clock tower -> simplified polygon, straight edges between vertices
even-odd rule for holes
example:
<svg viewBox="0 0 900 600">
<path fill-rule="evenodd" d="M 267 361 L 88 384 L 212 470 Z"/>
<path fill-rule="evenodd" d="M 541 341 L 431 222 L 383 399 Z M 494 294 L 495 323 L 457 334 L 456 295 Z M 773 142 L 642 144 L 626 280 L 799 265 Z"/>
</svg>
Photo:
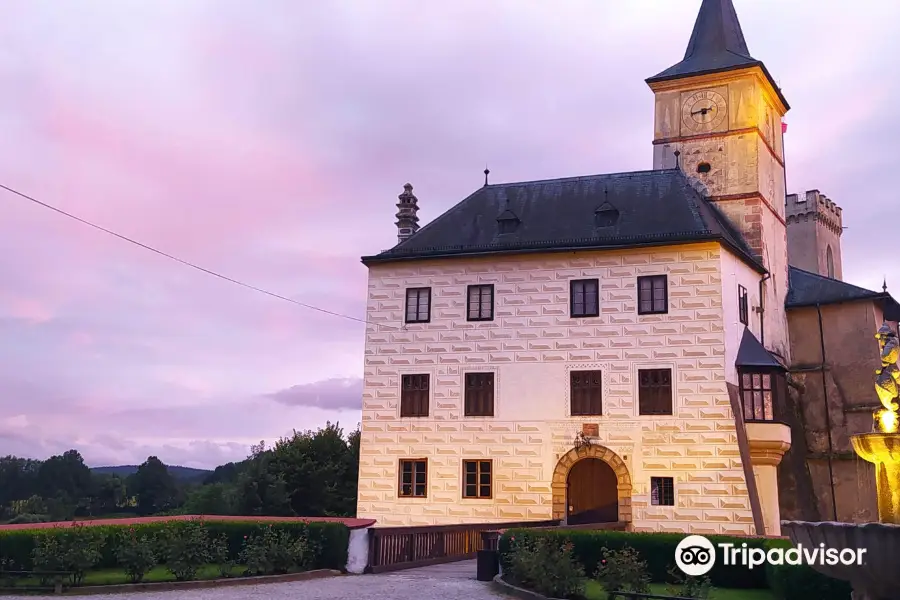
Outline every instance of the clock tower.
<svg viewBox="0 0 900 600">
<path fill-rule="evenodd" d="M 787 329 L 784 302 L 787 291 L 787 249 L 785 215 L 785 177 L 782 118 L 789 108 L 788 102 L 763 63 L 750 55 L 732 0 L 703 0 L 683 61 L 646 80 L 655 95 L 654 169 L 681 168 L 685 173 L 703 184 L 712 202 L 742 234 L 749 246 L 770 274 L 764 283 L 763 306 L 766 347 L 786 358 L 788 354 Z"/>
</svg>

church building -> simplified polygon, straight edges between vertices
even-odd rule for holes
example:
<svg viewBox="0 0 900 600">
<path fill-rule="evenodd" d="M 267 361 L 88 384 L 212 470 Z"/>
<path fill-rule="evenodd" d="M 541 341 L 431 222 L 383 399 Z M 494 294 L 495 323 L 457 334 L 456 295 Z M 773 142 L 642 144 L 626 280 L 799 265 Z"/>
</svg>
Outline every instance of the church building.
<svg viewBox="0 0 900 600">
<path fill-rule="evenodd" d="M 798 431 L 790 416 L 797 395 L 790 384 L 794 332 L 789 330 L 790 301 L 803 295 L 798 311 L 823 290 L 810 277 L 859 290 L 840 281 L 840 243 L 821 241 L 816 224 L 840 220 L 840 209 L 816 192 L 786 204 L 783 119 L 790 105 L 764 64 L 751 56 L 731 0 L 703 0 L 683 61 L 645 80 L 655 97 L 652 170 L 512 183 L 488 183 L 421 228 L 412 186 L 407 183 L 397 205 L 398 245 L 362 261 L 369 269 L 362 431 L 357 515 L 384 526 L 557 520 L 572 524 L 610 521 L 634 531 L 780 535 L 779 466 Z M 900 307 L 886 293 L 877 300 L 884 316 Z M 788 266 L 789 257 L 802 261 L 802 270 Z"/>
</svg>

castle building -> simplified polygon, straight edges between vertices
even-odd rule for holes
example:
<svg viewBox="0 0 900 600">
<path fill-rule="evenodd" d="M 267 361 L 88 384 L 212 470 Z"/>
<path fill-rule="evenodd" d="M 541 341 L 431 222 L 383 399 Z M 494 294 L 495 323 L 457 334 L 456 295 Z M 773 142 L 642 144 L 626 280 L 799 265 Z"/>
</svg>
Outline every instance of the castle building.
<svg viewBox="0 0 900 600">
<path fill-rule="evenodd" d="M 790 416 L 792 353 L 798 348 L 789 329 L 790 313 L 823 291 L 807 280 L 825 268 L 824 279 L 841 287 L 840 210 L 817 192 L 786 202 L 782 119 L 790 106 L 763 63 L 751 56 L 731 0 L 703 0 L 683 61 L 646 80 L 655 96 L 653 170 L 513 183 L 487 183 L 430 223 L 418 227 L 418 201 L 408 183 L 397 205 L 398 245 L 363 260 L 369 271 L 362 431 L 357 515 L 384 526 L 555 520 L 571 523 L 614 522 L 635 531 L 780 535 L 780 482 L 797 483 L 778 470 L 798 431 Z M 798 465 L 808 458 L 805 449 L 794 457 Z M 892 310 L 888 295 L 876 301 Z"/>
</svg>

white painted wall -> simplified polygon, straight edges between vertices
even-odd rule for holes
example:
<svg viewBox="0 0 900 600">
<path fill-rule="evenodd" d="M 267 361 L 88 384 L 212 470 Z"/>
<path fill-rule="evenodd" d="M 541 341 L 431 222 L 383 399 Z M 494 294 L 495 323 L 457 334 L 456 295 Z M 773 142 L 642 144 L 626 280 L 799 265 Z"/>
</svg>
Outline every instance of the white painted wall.
<svg viewBox="0 0 900 600">
<path fill-rule="evenodd" d="M 749 327 L 752 333 L 759 339 L 760 335 L 760 320 L 757 310 L 760 305 L 759 282 L 762 276 L 728 251 L 723 250 L 721 254 L 723 316 L 725 332 L 725 358 L 726 380 L 731 383 L 738 384 L 738 379 L 736 369 L 734 365 L 745 327 L 740 321 L 739 315 L 738 292 L 738 286 L 742 285 L 748 290 Z"/>
<path fill-rule="evenodd" d="M 634 529 L 750 534 L 752 519 L 726 387 L 726 331 L 723 314 L 723 249 L 711 243 L 644 251 L 586 252 L 486 259 L 450 259 L 379 265 L 370 269 L 367 319 L 386 327 L 367 326 L 358 517 L 377 519 L 380 526 L 548 519 L 552 517 L 551 478 L 559 458 L 571 448 L 576 433 L 585 422 L 600 423 L 600 442 L 623 458 L 632 477 Z M 675 406 L 673 417 L 638 416 L 636 372 L 641 367 L 673 367 Z M 569 417 L 569 370 L 600 369 L 604 372 L 604 415 L 600 417 Z M 466 370 L 493 370 L 496 374 L 496 410 L 494 418 L 463 418 L 462 381 Z M 399 418 L 400 376 L 404 373 L 431 373 L 431 404 L 428 418 Z M 486 457 L 494 460 L 494 497 L 488 501 L 461 498 L 462 459 Z M 669 276 L 669 314 L 638 316 L 636 309 L 636 276 L 665 273 Z M 596 276 L 601 282 L 601 315 L 597 318 L 569 319 L 569 280 Z M 400 458 L 428 458 L 428 498 L 398 498 L 398 471 Z M 494 282 L 496 319 L 490 323 L 465 321 L 466 285 Z M 432 286 L 432 323 L 404 325 L 402 319 L 406 287 Z M 650 476 L 668 476 L 676 478 L 676 507 L 650 506 Z"/>
</svg>

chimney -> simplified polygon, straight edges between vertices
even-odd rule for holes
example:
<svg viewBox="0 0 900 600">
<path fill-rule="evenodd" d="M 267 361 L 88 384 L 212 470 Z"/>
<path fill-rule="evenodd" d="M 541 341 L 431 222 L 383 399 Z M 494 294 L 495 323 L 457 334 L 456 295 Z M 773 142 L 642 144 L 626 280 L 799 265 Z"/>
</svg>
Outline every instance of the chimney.
<svg viewBox="0 0 900 600">
<path fill-rule="evenodd" d="M 397 203 L 398 211 L 396 215 L 397 220 L 396 225 L 398 229 L 398 243 L 402 243 L 411 237 L 419 228 L 417 212 L 418 212 L 417 197 L 412 193 L 413 187 L 409 182 L 404 185 L 404 192 L 398 196 L 399 202 Z"/>
</svg>

